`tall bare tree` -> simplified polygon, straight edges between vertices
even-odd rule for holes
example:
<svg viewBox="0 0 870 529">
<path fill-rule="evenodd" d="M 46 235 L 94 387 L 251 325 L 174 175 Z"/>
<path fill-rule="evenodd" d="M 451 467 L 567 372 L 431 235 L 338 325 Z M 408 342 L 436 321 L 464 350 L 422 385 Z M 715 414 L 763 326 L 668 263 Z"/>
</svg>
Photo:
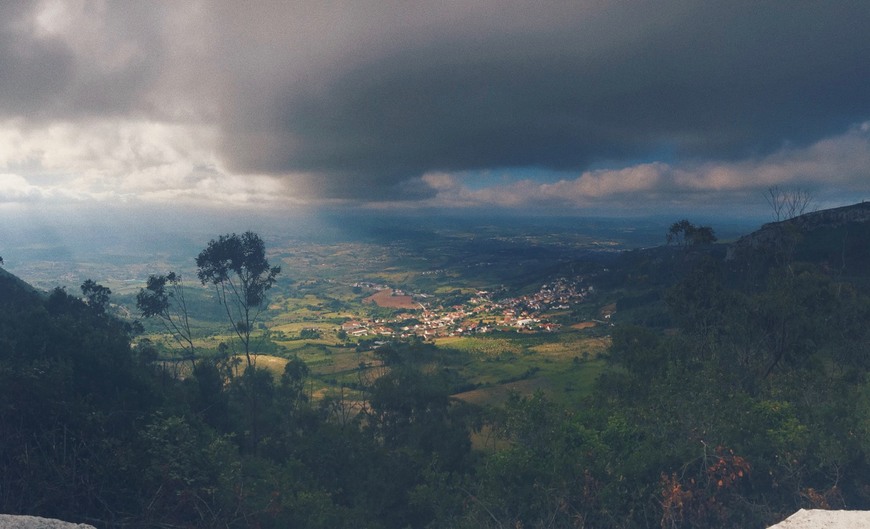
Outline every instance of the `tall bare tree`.
<svg viewBox="0 0 870 529">
<path fill-rule="evenodd" d="M 814 201 L 814 198 L 809 190 L 801 188 L 791 189 L 783 189 L 776 185 L 768 188 L 764 194 L 765 199 L 772 210 L 774 221 L 777 222 L 788 220 L 801 215 L 809 211 Z"/>
</svg>

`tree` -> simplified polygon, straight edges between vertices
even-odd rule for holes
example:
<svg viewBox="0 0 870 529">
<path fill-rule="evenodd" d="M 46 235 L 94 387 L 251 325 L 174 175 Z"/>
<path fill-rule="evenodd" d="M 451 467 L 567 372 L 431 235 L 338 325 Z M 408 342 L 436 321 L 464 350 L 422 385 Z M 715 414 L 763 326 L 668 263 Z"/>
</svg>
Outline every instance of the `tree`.
<svg viewBox="0 0 870 529">
<path fill-rule="evenodd" d="M 774 221 L 777 222 L 788 220 L 803 214 L 810 208 L 814 200 L 812 195 L 807 189 L 783 189 L 778 186 L 770 186 L 764 194 L 765 199 L 772 210 Z"/>
<path fill-rule="evenodd" d="M 511 527 L 620 527 L 632 526 L 615 520 L 619 513 L 603 502 L 614 503 L 623 499 L 627 491 L 624 473 L 615 474 L 625 466 L 625 458 L 615 459 L 610 454 L 621 453 L 620 447 L 623 443 L 614 435 L 603 435 L 584 424 L 595 411 L 568 410 L 547 399 L 540 391 L 525 398 L 513 392 L 493 419 L 492 432 L 500 447 L 485 451 L 476 479 L 478 485 L 468 493 L 469 504 L 464 513 L 470 527 L 506 528 Z M 601 479 L 605 474 L 605 468 L 619 477 L 621 493 L 610 493 Z"/>
<path fill-rule="evenodd" d="M 712 228 L 708 226 L 696 226 L 685 219 L 683 219 L 672 224 L 666 236 L 667 244 L 675 244 L 684 248 L 691 246 L 705 245 L 714 243 L 717 239 Z"/>
<path fill-rule="evenodd" d="M 691 234 L 690 239 L 691 245 L 705 245 L 714 243 L 717 239 L 712 228 L 708 226 L 698 226 Z"/>
<path fill-rule="evenodd" d="M 680 246 L 684 246 L 686 243 L 686 233 L 695 227 L 686 219 L 683 219 L 672 224 L 666 235 L 666 241 L 668 245 L 673 244 Z"/>
<path fill-rule="evenodd" d="M 450 478 L 467 469 L 471 462 L 471 446 L 468 431 L 470 420 L 469 409 L 461 402 L 451 400 L 447 379 L 443 373 L 423 372 L 406 363 L 392 368 L 369 387 L 368 405 L 363 411 L 363 423 L 373 442 L 380 446 L 387 457 L 375 471 L 381 476 L 379 489 L 372 499 L 378 507 L 378 517 L 386 527 L 420 527 L 441 526 L 434 522 L 435 511 L 444 508 L 451 510 L 448 505 L 462 503 L 455 485 Z"/>
<path fill-rule="evenodd" d="M 183 283 L 180 275 L 170 271 L 167 275 L 156 276 L 152 275 L 148 278 L 146 288 L 140 290 L 136 299 L 137 307 L 145 318 L 157 317 L 165 329 L 183 349 L 187 351 L 192 358 L 195 353 L 185 296 Z"/>
<path fill-rule="evenodd" d="M 110 289 L 99 284 L 88 278 L 80 287 L 89 307 L 91 307 L 96 313 L 101 314 L 105 313 L 105 309 L 107 308 L 111 291 Z"/>
<path fill-rule="evenodd" d="M 305 328 L 300 331 L 300 339 L 318 339 L 322 336 L 319 330 L 315 328 Z"/>
<path fill-rule="evenodd" d="M 280 385 L 294 401 L 302 399 L 304 400 L 305 396 L 303 391 L 306 378 L 309 374 L 309 369 L 306 363 L 297 357 L 293 357 L 285 365 L 283 373 L 280 379 Z"/>
<path fill-rule="evenodd" d="M 47 296 L 33 294 L 23 283 L 3 281 L 0 285 L 0 403 L 0 512 L 24 512 L 70 519 L 88 519 L 100 526 L 112 526 L 117 514 L 133 512 L 141 486 L 135 440 L 141 426 L 160 401 L 155 385 L 150 384 L 149 373 L 136 365 L 130 346 L 130 337 L 123 322 L 95 309 L 100 303 L 92 305 L 57 288 Z M 86 293 L 105 294 L 94 297 L 97 302 L 108 297 L 108 292 L 91 281 Z"/>
<path fill-rule="evenodd" d="M 206 248 L 197 257 L 198 276 L 203 285 L 212 283 L 233 329 L 243 346 L 248 366 L 253 366 L 251 346 L 251 337 L 255 324 L 265 307 L 265 293 L 273 286 L 280 271 L 280 267 L 270 267 L 265 255 L 265 245 L 261 238 L 249 230 L 240 236 L 235 234 L 222 235 L 216 240 L 211 240 Z"/>
</svg>

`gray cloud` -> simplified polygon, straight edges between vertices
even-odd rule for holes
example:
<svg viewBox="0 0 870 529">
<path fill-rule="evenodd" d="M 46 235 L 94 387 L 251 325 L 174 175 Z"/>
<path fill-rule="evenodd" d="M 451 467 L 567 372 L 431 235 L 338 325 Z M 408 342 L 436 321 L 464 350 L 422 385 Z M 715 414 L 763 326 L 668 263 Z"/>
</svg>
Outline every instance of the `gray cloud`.
<svg viewBox="0 0 870 529">
<path fill-rule="evenodd" d="M 62 43 L 54 39 L 34 39 L 27 30 L 24 21 L 28 12 L 24 3 L 0 3 L 0 73 L 0 113 L 24 113 L 31 114 L 51 104 L 53 99 L 70 81 L 72 74 L 72 57 Z"/>
<path fill-rule="evenodd" d="M 810 145 L 870 118 L 870 38 L 870 5 L 864 0 L 825 3 L 808 1 L 660 2 L 597 1 L 536 3 L 493 0 L 473 3 L 341 2 L 276 2 L 241 6 L 236 1 L 197 3 L 87 2 L 71 13 L 75 26 L 46 31 L 46 3 L 0 6 L 0 115 L 42 119 L 132 115 L 218 126 L 220 153 L 229 170 L 240 173 L 284 175 L 308 196 L 413 199 L 432 197 L 436 191 L 419 178 L 426 173 L 521 167 L 580 172 L 596 166 L 619 167 L 652 160 L 666 163 L 750 160 L 783 149 Z"/>
<path fill-rule="evenodd" d="M 168 13 L 158 5 L 138 2 L 8 2 L 0 8 L 0 117 L 24 117 L 29 124 L 112 116 L 150 115 L 156 117 L 153 95 L 162 75 L 161 66 L 165 66 L 166 42 L 163 33 Z"/>
<path fill-rule="evenodd" d="M 864 1 L 821 4 L 814 2 L 608 3 L 574 4 L 572 9 L 497 3 L 456 18 L 454 26 L 439 26 L 443 33 L 421 31 L 415 12 L 363 17 L 360 26 L 344 27 L 345 50 L 327 49 L 328 60 L 296 70 L 291 62 L 273 65 L 289 73 L 275 85 L 272 73 L 248 79 L 268 96 L 224 121 L 227 152 L 240 169 L 271 172 L 300 171 L 323 175 L 325 192 L 384 192 L 383 184 L 393 185 L 426 172 L 521 166 L 581 170 L 596 162 L 615 162 L 660 156 L 727 159 L 764 155 L 786 145 L 805 145 L 869 117 L 870 41 L 870 6 Z M 452 13 L 428 14 L 438 22 Z"/>
</svg>

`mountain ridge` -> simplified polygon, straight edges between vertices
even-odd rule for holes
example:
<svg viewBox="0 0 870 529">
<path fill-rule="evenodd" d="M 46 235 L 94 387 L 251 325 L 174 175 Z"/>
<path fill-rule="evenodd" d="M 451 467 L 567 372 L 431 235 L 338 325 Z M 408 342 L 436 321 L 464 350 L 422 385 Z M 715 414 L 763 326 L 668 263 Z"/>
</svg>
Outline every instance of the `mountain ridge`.
<svg viewBox="0 0 870 529">
<path fill-rule="evenodd" d="M 746 253 L 772 247 L 779 248 L 785 241 L 793 239 L 795 234 L 806 234 L 823 229 L 834 229 L 853 224 L 864 224 L 870 222 L 870 202 L 862 202 L 855 204 L 810 212 L 789 219 L 764 224 L 757 230 L 740 238 L 729 246 L 727 251 L 726 260 L 733 260 Z"/>
</svg>

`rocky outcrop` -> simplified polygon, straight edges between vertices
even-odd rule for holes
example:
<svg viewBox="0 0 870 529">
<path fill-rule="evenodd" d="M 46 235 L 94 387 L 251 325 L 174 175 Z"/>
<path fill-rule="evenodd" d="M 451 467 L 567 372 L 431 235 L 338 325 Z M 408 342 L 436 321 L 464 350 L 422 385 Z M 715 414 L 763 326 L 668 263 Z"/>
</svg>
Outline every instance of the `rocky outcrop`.
<svg viewBox="0 0 870 529">
<path fill-rule="evenodd" d="M 780 523 L 770 527 L 769 529 L 870 529 L 870 511 L 824 510 L 806 510 L 802 509 Z"/>
<path fill-rule="evenodd" d="M 93 526 L 85 524 L 78 524 L 57 520 L 32 516 L 10 515 L 0 515 L 0 529 L 95 529 Z"/>
</svg>

